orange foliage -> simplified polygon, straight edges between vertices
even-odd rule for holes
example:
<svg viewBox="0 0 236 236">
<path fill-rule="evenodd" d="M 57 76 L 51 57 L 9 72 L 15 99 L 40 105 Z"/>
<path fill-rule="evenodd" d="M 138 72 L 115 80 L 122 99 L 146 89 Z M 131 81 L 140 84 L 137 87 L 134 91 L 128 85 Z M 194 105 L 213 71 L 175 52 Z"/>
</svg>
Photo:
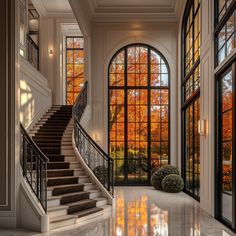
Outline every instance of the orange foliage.
<svg viewBox="0 0 236 236">
<path fill-rule="evenodd" d="M 147 157 L 148 143 L 148 137 L 149 121 L 148 116 L 149 104 L 151 121 L 150 128 L 152 142 L 158 142 L 152 152 L 152 157 L 157 159 L 159 158 L 161 146 L 163 141 L 168 142 L 168 113 L 169 93 L 167 88 L 161 88 L 151 87 L 150 92 L 150 99 L 149 101 L 148 83 L 150 79 L 151 86 L 168 86 L 168 74 L 167 67 L 162 59 L 155 51 L 151 50 L 150 57 L 151 64 L 150 67 L 150 78 L 148 78 L 148 50 L 146 47 L 138 46 L 132 46 L 127 49 L 127 76 L 125 73 L 125 50 L 120 51 L 112 61 L 109 70 L 109 84 L 110 88 L 109 93 L 109 126 L 110 152 L 113 157 L 117 157 L 124 158 L 124 143 L 128 142 L 128 155 L 138 157 Z M 125 121 L 125 107 L 127 104 L 127 125 Z M 127 140 L 125 140 L 124 130 L 127 130 Z M 125 78 L 127 78 L 127 87 L 124 87 L 125 83 Z M 162 152 L 169 150 L 163 148 Z M 159 155 L 157 153 L 159 149 Z"/>
</svg>

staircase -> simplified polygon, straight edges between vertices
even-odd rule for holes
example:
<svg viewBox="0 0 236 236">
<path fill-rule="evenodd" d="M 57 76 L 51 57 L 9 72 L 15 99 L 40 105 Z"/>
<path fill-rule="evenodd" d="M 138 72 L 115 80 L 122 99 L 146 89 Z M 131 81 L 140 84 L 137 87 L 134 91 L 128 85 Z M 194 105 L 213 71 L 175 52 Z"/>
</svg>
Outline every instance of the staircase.
<svg viewBox="0 0 236 236">
<path fill-rule="evenodd" d="M 52 107 L 33 128 L 30 133 L 31 137 L 41 150 L 45 154 L 49 160 L 47 167 L 47 210 L 50 220 L 50 229 L 54 229 L 78 223 L 83 223 L 96 217 L 102 216 L 106 213 L 111 212 L 111 205 L 108 205 L 107 198 L 103 197 L 101 192 L 86 174 L 80 163 L 76 158 L 72 144 L 73 123 L 72 114 L 72 106 L 52 106 Z"/>
</svg>

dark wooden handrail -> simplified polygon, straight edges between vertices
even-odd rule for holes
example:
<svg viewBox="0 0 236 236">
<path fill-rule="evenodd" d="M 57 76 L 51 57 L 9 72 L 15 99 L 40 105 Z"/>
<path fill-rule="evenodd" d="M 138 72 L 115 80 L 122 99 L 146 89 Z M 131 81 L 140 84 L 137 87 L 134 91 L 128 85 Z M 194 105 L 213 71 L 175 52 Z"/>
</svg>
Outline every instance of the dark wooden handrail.
<svg viewBox="0 0 236 236">
<path fill-rule="evenodd" d="M 27 34 L 27 59 L 38 71 L 39 69 L 39 48 L 29 34 Z"/>
<path fill-rule="evenodd" d="M 23 175 L 26 180 L 45 211 L 46 214 L 47 212 L 47 164 L 49 160 L 27 133 L 22 124 L 20 124 L 21 143 L 20 162 L 22 167 Z"/>
<path fill-rule="evenodd" d="M 76 145 L 79 152 L 81 156 L 87 165 L 100 182 L 107 190 L 113 197 L 114 194 L 114 179 L 113 181 L 114 175 L 114 161 L 92 138 L 85 130 L 80 123 L 81 118 L 87 105 L 87 90 L 88 84 L 86 81 L 81 91 L 76 100 L 73 108 L 74 120 L 74 136 Z"/>
</svg>

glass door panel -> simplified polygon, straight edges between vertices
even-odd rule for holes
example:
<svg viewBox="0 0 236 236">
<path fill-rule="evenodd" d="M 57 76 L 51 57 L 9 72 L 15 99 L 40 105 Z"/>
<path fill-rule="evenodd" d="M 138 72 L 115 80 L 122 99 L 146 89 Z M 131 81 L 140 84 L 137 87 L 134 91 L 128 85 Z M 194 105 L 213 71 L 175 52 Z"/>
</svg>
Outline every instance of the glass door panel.
<svg viewBox="0 0 236 236">
<path fill-rule="evenodd" d="M 233 168 L 232 165 L 233 158 L 232 147 L 233 142 L 232 140 L 233 126 L 232 122 L 233 120 L 233 116 L 232 111 L 233 113 L 232 98 L 233 84 L 232 69 L 220 78 L 219 85 L 219 90 L 220 94 L 219 95 L 220 99 L 219 112 L 219 136 L 220 142 L 219 149 L 220 171 L 220 175 L 221 189 L 220 193 L 221 205 L 221 217 L 232 224 L 232 212 L 233 208 L 232 189 L 233 186 L 232 181 Z"/>
</svg>

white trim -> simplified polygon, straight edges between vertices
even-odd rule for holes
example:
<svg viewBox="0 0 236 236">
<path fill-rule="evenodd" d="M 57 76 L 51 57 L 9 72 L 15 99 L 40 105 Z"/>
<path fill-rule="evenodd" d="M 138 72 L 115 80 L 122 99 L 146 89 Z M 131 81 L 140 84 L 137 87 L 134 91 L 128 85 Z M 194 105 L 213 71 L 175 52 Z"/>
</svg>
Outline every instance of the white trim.
<svg viewBox="0 0 236 236">
<path fill-rule="evenodd" d="M 32 191 L 30 187 L 27 183 L 25 179 L 22 174 L 21 172 L 20 174 L 20 190 L 21 192 L 27 200 L 27 202 L 29 205 L 29 206 L 35 214 L 35 216 L 39 218 L 40 220 L 40 226 L 36 225 L 28 224 L 24 222 L 23 224 L 24 228 L 33 229 L 37 230 L 39 226 L 42 233 L 43 232 L 48 232 L 49 230 L 49 217 L 45 212 L 35 195 Z M 19 220 L 21 220 L 20 224 L 22 224 L 22 219 Z"/>
</svg>

